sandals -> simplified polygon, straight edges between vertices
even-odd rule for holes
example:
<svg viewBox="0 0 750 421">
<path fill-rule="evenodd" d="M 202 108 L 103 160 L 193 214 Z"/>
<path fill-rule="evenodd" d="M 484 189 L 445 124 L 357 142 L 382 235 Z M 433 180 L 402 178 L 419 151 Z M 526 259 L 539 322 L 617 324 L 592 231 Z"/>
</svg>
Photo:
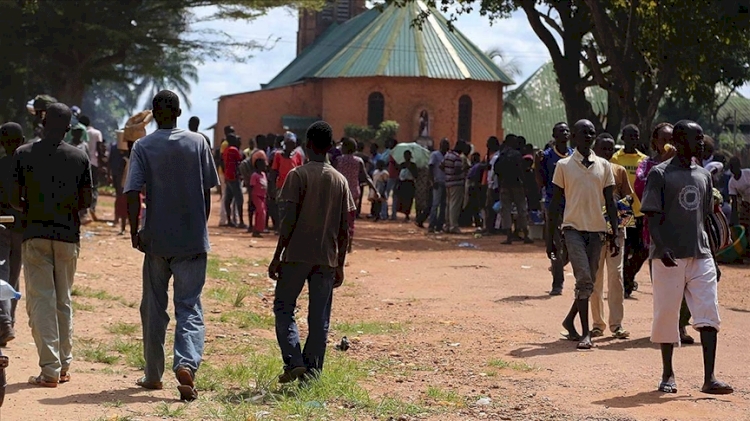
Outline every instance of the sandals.
<svg viewBox="0 0 750 421">
<path fill-rule="evenodd" d="M 148 381 L 145 376 L 136 381 L 136 385 L 143 388 L 151 390 L 162 390 L 163 388 L 163 383 L 160 381 Z"/>
<path fill-rule="evenodd" d="M 659 392 L 668 393 L 677 393 L 678 390 L 675 382 L 673 381 L 663 381 L 659 383 L 658 390 Z"/>
<path fill-rule="evenodd" d="M 38 376 L 33 376 L 29 378 L 28 383 L 31 385 L 40 386 L 38 387 L 56 388 L 58 385 L 58 381 L 46 379 L 41 374 Z"/>
<path fill-rule="evenodd" d="M 593 346 L 593 345 L 590 339 L 585 338 L 579 342 L 577 346 L 578 351 L 579 350 L 590 350 Z"/>
<path fill-rule="evenodd" d="M 61 371 L 60 377 L 58 381 L 60 384 L 70 382 L 71 378 L 71 377 L 68 371 Z"/>
<path fill-rule="evenodd" d="M 597 327 L 596 327 L 591 330 L 591 338 L 593 338 L 602 337 L 604 333 L 603 330 Z"/>
<path fill-rule="evenodd" d="M 717 395 L 724 395 L 733 393 L 734 389 L 729 385 L 720 381 L 716 380 L 707 385 L 704 385 L 701 391 L 703 393 Z"/>
<path fill-rule="evenodd" d="M 179 383 L 178 390 L 180 393 L 180 399 L 183 401 L 190 402 L 196 400 L 198 396 L 197 390 L 195 389 L 192 371 L 186 367 L 179 367 L 176 372 L 176 376 Z"/>
</svg>

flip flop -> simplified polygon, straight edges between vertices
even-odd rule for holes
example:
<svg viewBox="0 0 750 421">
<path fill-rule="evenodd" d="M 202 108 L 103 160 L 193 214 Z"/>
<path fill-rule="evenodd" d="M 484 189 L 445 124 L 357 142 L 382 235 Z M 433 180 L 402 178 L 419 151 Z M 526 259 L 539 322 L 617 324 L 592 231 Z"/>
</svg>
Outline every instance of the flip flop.
<svg viewBox="0 0 750 421">
<path fill-rule="evenodd" d="M 703 393 L 717 395 L 724 395 L 733 393 L 734 389 L 729 385 L 720 381 L 714 381 L 708 387 L 704 386 L 701 391 Z"/>
<path fill-rule="evenodd" d="M 665 382 L 663 381 L 659 383 L 658 390 L 659 392 L 668 393 L 677 393 L 678 390 L 675 382 Z"/>
<path fill-rule="evenodd" d="M 561 331 L 560 334 L 565 340 L 572 341 L 576 342 L 581 340 L 582 337 L 579 335 L 573 335 L 568 332 L 564 331 Z"/>
<path fill-rule="evenodd" d="M 151 390 L 162 390 L 163 388 L 163 383 L 159 381 L 148 381 L 145 376 L 136 381 L 136 385 L 143 388 Z"/>
<path fill-rule="evenodd" d="M 583 340 L 578 343 L 577 348 L 579 350 L 590 350 L 593 346 L 592 342 L 590 341 Z"/>
</svg>

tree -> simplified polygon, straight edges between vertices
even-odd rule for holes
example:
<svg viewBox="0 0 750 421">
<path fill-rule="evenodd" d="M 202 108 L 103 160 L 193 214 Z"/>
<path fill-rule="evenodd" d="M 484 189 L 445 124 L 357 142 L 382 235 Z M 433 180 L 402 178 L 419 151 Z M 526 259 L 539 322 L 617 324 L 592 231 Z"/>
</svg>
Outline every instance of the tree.
<svg viewBox="0 0 750 421">
<path fill-rule="evenodd" d="M 649 131 L 662 99 L 669 94 L 685 99 L 708 98 L 713 105 L 719 102 L 713 90 L 718 81 L 730 86 L 740 86 L 750 79 L 750 43 L 748 27 L 748 0 L 699 0 L 688 2 L 676 0 L 428 0 L 429 5 L 450 13 L 450 20 L 477 7 L 481 14 L 493 19 L 509 17 L 514 10 L 523 10 L 533 30 L 548 49 L 556 71 L 569 122 L 586 117 L 601 126 L 584 94 L 584 89 L 589 86 L 600 86 L 609 92 L 607 131 L 617 132 L 623 122 L 638 124 L 642 130 Z M 390 3 L 402 5 L 413 0 L 386 0 Z M 431 12 L 427 11 L 416 19 L 420 22 Z M 582 64 L 587 72 L 581 75 Z"/>
<path fill-rule="evenodd" d="M 520 68 L 516 59 L 509 59 L 500 47 L 495 47 L 484 52 L 490 59 L 494 61 L 503 72 L 510 77 L 521 76 Z M 519 116 L 517 104 L 520 99 L 528 99 L 523 93 L 505 92 L 504 94 L 503 109 L 507 111 L 512 115 L 516 117 Z"/>
<path fill-rule="evenodd" d="M 146 96 L 145 102 L 141 108 L 148 109 L 151 107 L 151 99 L 160 91 L 164 89 L 169 89 L 174 91 L 184 99 L 185 105 L 189 109 L 193 106 L 189 98 L 192 83 L 197 83 L 199 79 L 197 67 L 192 63 L 187 55 L 174 51 L 169 51 L 157 66 L 155 66 L 155 71 L 142 77 L 137 81 L 133 90 L 135 94 L 135 101 L 144 96 Z M 131 103 L 134 109 L 138 105 Z"/>
</svg>

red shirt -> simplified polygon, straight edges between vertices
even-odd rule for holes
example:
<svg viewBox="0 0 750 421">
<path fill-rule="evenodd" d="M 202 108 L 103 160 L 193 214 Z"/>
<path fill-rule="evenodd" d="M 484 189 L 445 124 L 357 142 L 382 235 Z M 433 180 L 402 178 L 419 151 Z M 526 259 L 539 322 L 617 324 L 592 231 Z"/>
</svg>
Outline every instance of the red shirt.
<svg viewBox="0 0 750 421">
<path fill-rule="evenodd" d="M 398 179 L 399 175 L 399 170 L 396 162 L 392 155 L 389 157 L 388 168 L 389 178 L 392 179 Z"/>
<path fill-rule="evenodd" d="M 290 171 L 295 168 L 302 165 L 301 161 L 302 157 L 298 154 L 294 154 L 290 157 L 285 157 L 282 152 L 279 152 L 274 155 L 274 159 L 272 165 L 272 170 L 277 171 L 278 175 L 276 182 L 276 187 L 280 189 L 282 188 L 285 180 Z"/>
<path fill-rule="evenodd" d="M 243 158 L 241 153 L 238 148 L 231 146 L 224 150 L 222 156 L 224 163 L 224 168 L 225 180 L 230 181 L 234 181 L 238 180 L 238 166 Z"/>
</svg>

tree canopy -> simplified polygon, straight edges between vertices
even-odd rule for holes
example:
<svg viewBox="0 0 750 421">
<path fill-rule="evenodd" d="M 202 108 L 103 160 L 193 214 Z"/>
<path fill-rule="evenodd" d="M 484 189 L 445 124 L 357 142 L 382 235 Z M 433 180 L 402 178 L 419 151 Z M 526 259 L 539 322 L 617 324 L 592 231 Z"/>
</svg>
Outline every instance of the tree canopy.
<svg viewBox="0 0 750 421">
<path fill-rule="evenodd" d="M 715 88 L 718 83 L 732 87 L 741 86 L 750 80 L 750 21 L 748 0 L 699 0 L 687 2 L 679 0 L 427 0 L 428 4 L 448 14 L 451 20 L 475 10 L 492 20 L 505 18 L 518 9 L 525 13 L 531 27 L 549 51 L 559 82 L 568 120 L 589 118 L 600 128 L 616 133 L 623 124 L 636 123 L 643 130 L 649 130 L 665 97 L 685 107 L 691 104 L 714 108 L 721 100 Z M 599 86 L 609 92 L 609 110 L 605 119 L 597 118 L 583 92 L 590 86 Z M 386 0 L 401 5 L 414 0 Z"/>
</svg>

